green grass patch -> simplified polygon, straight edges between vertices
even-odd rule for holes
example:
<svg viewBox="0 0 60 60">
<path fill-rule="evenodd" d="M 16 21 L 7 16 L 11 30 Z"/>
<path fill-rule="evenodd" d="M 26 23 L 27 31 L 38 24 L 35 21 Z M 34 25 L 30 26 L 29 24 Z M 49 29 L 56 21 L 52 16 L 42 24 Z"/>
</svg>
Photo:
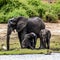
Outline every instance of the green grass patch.
<svg viewBox="0 0 60 60">
<path fill-rule="evenodd" d="M 26 49 L 13 49 L 15 50 L 4 51 L 0 51 L 0 55 L 14 55 L 19 54 L 17 55 L 24 54 L 44 54 L 51 53 L 51 50 L 43 49 L 36 50 Z"/>
<path fill-rule="evenodd" d="M 50 49 L 38 49 L 40 44 L 40 40 L 38 38 L 37 40 L 36 49 L 32 50 L 33 49 L 26 49 L 28 48 L 24 49 L 21 49 L 19 42 L 18 37 L 14 36 L 11 36 L 10 43 L 10 50 L 9 51 L 5 51 L 2 49 L 1 48 L 2 43 L 4 43 L 6 47 L 6 42 L 5 44 L 6 40 L 2 41 L 1 39 L 0 42 L 0 55 L 7 55 L 20 54 L 48 54 L 54 52 L 60 52 L 60 36 L 58 35 L 54 35 L 51 37 L 50 44 Z"/>
</svg>

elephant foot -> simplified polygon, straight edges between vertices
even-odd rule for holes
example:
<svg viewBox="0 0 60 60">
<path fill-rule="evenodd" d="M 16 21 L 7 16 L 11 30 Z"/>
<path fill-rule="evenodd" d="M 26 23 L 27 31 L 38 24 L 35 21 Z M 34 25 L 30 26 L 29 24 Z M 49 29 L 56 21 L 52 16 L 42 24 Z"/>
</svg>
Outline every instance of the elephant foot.
<svg viewBox="0 0 60 60">
<path fill-rule="evenodd" d="M 48 49 L 50 49 L 50 47 L 45 48 Z"/>
<path fill-rule="evenodd" d="M 45 47 L 41 46 L 40 45 L 39 49 L 45 49 Z"/>
<path fill-rule="evenodd" d="M 7 52 L 9 49 L 10 48 L 7 48 Z"/>
<path fill-rule="evenodd" d="M 39 49 L 45 49 L 40 47 L 39 47 Z"/>
<path fill-rule="evenodd" d="M 27 46 L 29 47 L 26 48 L 34 50 L 33 49 L 35 48 L 31 47 Z"/>
<path fill-rule="evenodd" d="M 31 49 L 33 50 L 36 49 L 32 47 Z"/>
</svg>

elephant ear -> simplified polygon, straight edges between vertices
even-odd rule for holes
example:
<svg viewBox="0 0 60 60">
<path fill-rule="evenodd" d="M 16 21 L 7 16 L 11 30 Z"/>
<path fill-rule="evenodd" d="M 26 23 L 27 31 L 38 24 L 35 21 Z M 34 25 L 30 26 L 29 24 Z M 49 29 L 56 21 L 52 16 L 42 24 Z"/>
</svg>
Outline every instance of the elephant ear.
<svg viewBox="0 0 60 60">
<path fill-rule="evenodd" d="M 16 27 L 17 32 L 20 32 L 21 31 L 26 27 L 28 19 L 23 17 L 19 19 L 17 23 L 17 29 Z"/>
</svg>

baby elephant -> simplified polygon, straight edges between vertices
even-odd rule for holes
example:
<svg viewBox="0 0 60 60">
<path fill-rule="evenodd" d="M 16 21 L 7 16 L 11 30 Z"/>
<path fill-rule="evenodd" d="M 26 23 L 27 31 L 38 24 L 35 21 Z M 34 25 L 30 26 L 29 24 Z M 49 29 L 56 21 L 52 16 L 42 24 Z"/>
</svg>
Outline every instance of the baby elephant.
<svg viewBox="0 0 60 60">
<path fill-rule="evenodd" d="M 50 49 L 48 48 L 50 48 L 50 44 L 51 32 L 50 31 L 46 29 L 42 29 L 40 32 L 40 38 L 42 42 L 44 48 Z"/>
<path fill-rule="evenodd" d="M 34 49 L 36 44 L 36 41 L 37 37 L 35 33 L 31 32 L 31 33 L 25 35 L 24 40 L 22 42 L 22 46 L 23 48 L 27 48 Z"/>
</svg>

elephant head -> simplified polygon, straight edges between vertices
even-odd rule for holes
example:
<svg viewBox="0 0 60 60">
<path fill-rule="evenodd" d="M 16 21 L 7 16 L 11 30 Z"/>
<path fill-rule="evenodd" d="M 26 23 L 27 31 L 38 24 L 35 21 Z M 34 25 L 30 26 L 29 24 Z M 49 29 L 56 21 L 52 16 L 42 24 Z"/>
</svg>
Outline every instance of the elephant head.
<svg viewBox="0 0 60 60">
<path fill-rule="evenodd" d="M 9 41 L 11 32 L 15 30 L 15 28 L 17 32 L 19 32 L 23 30 L 24 28 L 25 26 L 26 28 L 27 22 L 28 19 L 23 17 L 18 17 L 16 18 L 9 19 L 8 23 L 7 34 L 7 50 L 9 50 Z"/>
<path fill-rule="evenodd" d="M 46 39 L 46 32 L 43 28 L 40 32 L 40 35 L 43 41 L 47 40 Z"/>
</svg>

